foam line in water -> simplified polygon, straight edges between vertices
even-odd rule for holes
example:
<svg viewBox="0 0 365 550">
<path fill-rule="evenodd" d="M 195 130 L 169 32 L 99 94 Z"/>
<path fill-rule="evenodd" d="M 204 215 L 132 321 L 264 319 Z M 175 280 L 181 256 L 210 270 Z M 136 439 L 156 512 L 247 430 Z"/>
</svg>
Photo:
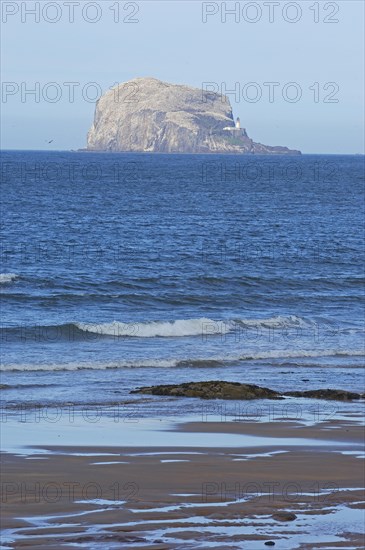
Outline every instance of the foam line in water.
<svg viewBox="0 0 365 550">
<path fill-rule="evenodd" d="M 363 356 L 363 350 L 348 350 L 329 349 L 325 350 L 274 350 L 265 352 L 249 353 L 244 355 L 211 357 L 203 358 L 190 358 L 182 359 L 178 358 L 164 359 L 143 359 L 101 362 L 84 361 L 86 362 L 20 364 L 1 364 L 0 371 L 71 371 L 91 369 L 92 370 L 102 370 L 124 368 L 184 368 L 188 367 L 209 368 L 213 368 L 219 366 L 223 367 L 229 363 L 243 361 L 252 361 L 269 359 L 319 357 L 348 357 Z"/>
</svg>

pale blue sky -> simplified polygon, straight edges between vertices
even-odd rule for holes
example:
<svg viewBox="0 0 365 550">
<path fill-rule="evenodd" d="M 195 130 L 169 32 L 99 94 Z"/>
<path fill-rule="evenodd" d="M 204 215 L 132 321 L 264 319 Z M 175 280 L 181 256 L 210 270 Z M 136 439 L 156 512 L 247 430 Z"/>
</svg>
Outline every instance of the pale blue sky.
<svg viewBox="0 0 365 550">
<path fill-rule="evenodd" d="M 102 91 L 117 83 L 141 76 L 153 76 L 169 82 L 189 84 L 200 88 L 204 82 L 226 83 L 226 89 L 232 89 L 238 81 L 241 93 L 240 102 L 230 95 L 235 116 L 240 116 L 242 124 L 254 140 L 271 145 L 284 145 L 301 150 L 305 153 L 362 153 L 364 149 L 364 55 L 364 5 L 363 1 L 342 0 L 335 2 L 298 1 L 290 8 L 290 2 L 276 2 L 273 22 L 269 22 L 269 7 L 265 1 L 258 1 L 247 11 L 247 1 L 239 2 L 238 22 L 229 14 L 226 23 L 222 22 L 222 4 L 231 9 L 236 2 L 210 2 L 209 10 L 220 10 L 202 23 L 202 1 L 139 1 L 130 3 L 105 0 L 97 2 L 100 20 L 94 24 L 83 20 L 82 9 L 91 2 L 80 0 L 74 6 L 74 23 L 69 22 L 69 8 L 63 0 L 56 2 L 40 1 L 40 11 L 47 4 L 51 4 L 37 22 L 23 9 L 33 7 L 37 2 L 6 2 L 2 0 L 2 139 L 2 149 L 77 149 L 85 146 L 87 132 L 93 120 L 94 104 L 83 97 L 81 91 L 89 82 L 96 82 Z M 286 84 L 291 82 L 302 91 L 302 98 L 296 104 L 283 99 Z M 244 87 L 250 82 L 263 91 L 261 99 L 255 103 L 248 102 L 242 94 L 255 92 Z M 58 83 L 61 99 L 53 104 L 42 96 L 43 89 L 51 95 L 56 89 L 46 86 L 52 82 Z M 41 93 L 38 104 L 31 94 L 22 98 L 21 92 L 35 87 L 38 81 Z M 139 23 L 126 23 L 121 20 L 134 10 L 133 4 L 138 4 L 139 12 L 132 16 Z M 77 82 L 74 103 L 69 102 L 69 89 L 64 82 Z M 274 102 L 269 102 L 269 89 L 265 82 L 276 82 Z M 120 9 L 120 23 L 114 22 L 114 13 L 110 8 L 118 5 Z M 284 17 L 293 19 L 300 8 L 301 16 L 297 23 L 289 23 Z M 85 13 L 91 19 L 98 14 L 92 5 Z M 332 91 L 337 103 L 323 101 Z M 323 23 L 325 19 L 338 19 L 338 23 Z M 319 102 L 314 101 L 315 89 L 319 90 Z M 59 22 L 51 23 L 46 20 L 60 17 Z M 255 23 L 247 22 L 256 16 L 260 19 Z M 336 83 L 325 90 L 324 86 L 329 82 Z"/>
</svg>

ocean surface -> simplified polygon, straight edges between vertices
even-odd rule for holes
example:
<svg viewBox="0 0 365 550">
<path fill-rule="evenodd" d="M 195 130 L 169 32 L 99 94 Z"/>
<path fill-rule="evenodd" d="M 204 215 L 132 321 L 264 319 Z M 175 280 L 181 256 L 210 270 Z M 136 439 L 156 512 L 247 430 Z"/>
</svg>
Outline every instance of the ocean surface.
<svg viewBox="0 0 365 550">
<path fill-rule="evenodd" d="M 3 152 L 1 162 L 1 371 L 2 397 L 6 404 L 135 404 L 140 415 L 179 415 L 195 409 L 197 401 L 130 395 L 130 390 L 142 385 L 218 379 L 255 383 L 283 391 L 330 387 L 364 392 L 364 156 L 271 156 L 112 154 L 69 152 Z"/>
</svg>

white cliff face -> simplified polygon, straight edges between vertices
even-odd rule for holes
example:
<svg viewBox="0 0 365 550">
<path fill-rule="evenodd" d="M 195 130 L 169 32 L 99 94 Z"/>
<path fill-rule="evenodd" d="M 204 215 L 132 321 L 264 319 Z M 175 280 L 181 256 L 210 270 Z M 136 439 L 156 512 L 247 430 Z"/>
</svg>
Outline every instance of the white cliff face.
<svg viewBox="0 0 365 550">
<path fill-rule="evenodd" d="M 218 94 L 206 93 L 200 89 L 166 83 L 153 78 L 139 78 L 120 84 L 103 95 L 96 104 L 94 122 L 88 134 L 87 150 L 180 153 L 244 153 L 255 152 L 256 145 L 242 130 L 223 130 L 227 127 L 234 129 L 235 124 L 230 103 L 227 97 Z M 273 152 L 270 147 L 260 145 L 258 152 Z M 286 148 L 280 148 L 287 152 Z"/>
</svg>

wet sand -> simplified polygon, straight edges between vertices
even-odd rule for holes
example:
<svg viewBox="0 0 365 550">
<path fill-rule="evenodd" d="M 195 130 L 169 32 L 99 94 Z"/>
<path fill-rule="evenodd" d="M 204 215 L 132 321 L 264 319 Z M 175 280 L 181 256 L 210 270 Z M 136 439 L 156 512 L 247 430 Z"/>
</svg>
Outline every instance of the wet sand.
<svg viewBox="0 0 365 550">
<path fill-rule="evenodd" d="M 332 421 L 315 426 L 305 426 L 295 423 L 192 422 L 176 425 L 174 434 L 179 433 L 182 441 L 188 441 L 191 434 L 210 434 L 211 446 L 138 446 L 94 446 L 43 445 L 22 455 L 2 453 L 3 548 L 124 548 L 183 549 L 194 548 L 245 549 L 266 548 L 265 542 L 275 542 L 275 548 L 293 550 L 297 548 L 363 548 L 364 494 L 363 428 L 356 423 Z M 213 440 L 223 433 L 242 436 L 242 445 L 217 447 Z M 169 442 L 169 432 L 164 431 L 164 440 Z M 252 445 L 252 436 L 257 436 L 257 446 Z M 279 514 L 290 512 L 294 517 Z"/>
</svg>

